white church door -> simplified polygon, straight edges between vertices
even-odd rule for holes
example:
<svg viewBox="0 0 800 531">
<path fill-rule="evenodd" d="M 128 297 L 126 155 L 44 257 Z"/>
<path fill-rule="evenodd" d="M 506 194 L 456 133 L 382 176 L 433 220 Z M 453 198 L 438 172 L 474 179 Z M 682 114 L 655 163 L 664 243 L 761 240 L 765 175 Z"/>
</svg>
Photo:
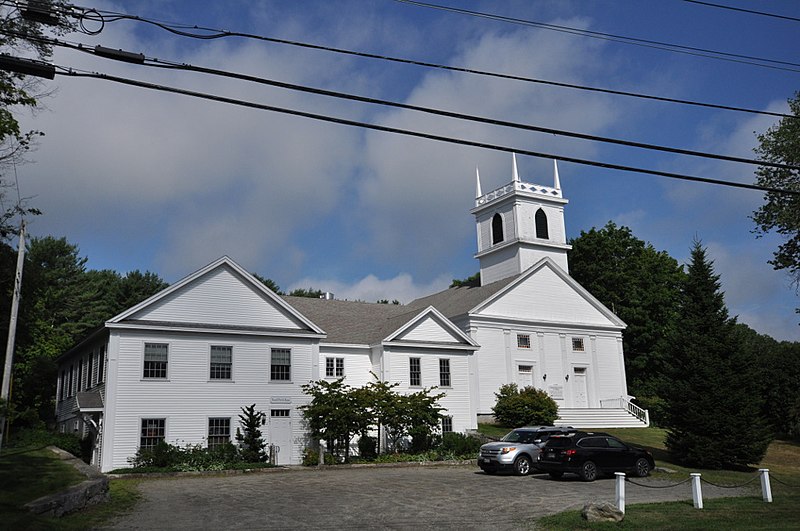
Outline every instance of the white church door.
<svg viewBox="0 0 800 531">
<path fill-rule="evenodd" d="M 270 413 L 269 434 L 270 444 L 275 446 L 276 458 L 275 463 L 279 465 L 291 464 L 292 456 L 292 429 L 290 413 L 290 409 L 271 409 Z"/>
<path fill-rule="evenodd" d="M 574 406 L 576 408 L 588 408 L 587 380 L 586 367 L 575 367 L 574 370 L 573 380 Z"/>
<path fill-rule="evenodd" d="M 533 370 L 533 365 L 529 364 L 517 364 L 517 369 L 516 382 L 519 388 L 521 389 L 525 387 L 532 386 L 534 385 Z"/>
</svg>

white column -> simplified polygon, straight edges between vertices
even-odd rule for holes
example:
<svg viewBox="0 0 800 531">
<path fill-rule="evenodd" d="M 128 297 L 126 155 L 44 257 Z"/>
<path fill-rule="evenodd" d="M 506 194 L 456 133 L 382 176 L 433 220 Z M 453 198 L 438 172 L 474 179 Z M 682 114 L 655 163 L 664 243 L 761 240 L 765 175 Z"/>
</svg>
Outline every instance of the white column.
<svg viewBox="0 0 800 531">
<path fill-rule="evenodd" d="M 703 507 L 702 490 L 701 486 L 700 473 L 691 473 L 692 490 L 694 507 L 697 509 L 702 509 Z"/>
<path fill-rule="evenodd" d="M 763 501 L 770 503 L 773 501 L 772 497 L 770 481 L 769 476 L 769 469 L 759 469 L 760 477 L 761 481 Z"/>
<path fill-rule="evenodd" d="M 624 515 L 625 511 L 625 479 L 626 475 L 622 472 L 615 472 L 616 480 L 616 506 Z"/>
</svg>

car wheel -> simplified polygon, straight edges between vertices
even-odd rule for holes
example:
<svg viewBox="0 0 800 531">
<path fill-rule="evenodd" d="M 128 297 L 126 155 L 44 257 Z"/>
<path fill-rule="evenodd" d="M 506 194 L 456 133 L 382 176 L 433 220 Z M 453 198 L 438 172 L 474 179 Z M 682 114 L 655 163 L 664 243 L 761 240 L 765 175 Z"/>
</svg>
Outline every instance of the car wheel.
<svg viewBox="0 0 800 531">
<path fill-rule="evenodd" d="M 557 471 L 551 471 L 550 473 L 549 471 L 549 476 L 554 479 L 559 479 L 563 477 L 563 472 Z"/>
<path fill-rule="evenodd" d="M 596 465 L 591 461 L 585 461 L 580 469 L 579 474 L 582 481 L 590 482 L 596 479 L 598 475 L 598 470 Z"/>
<path fill-rule="evenodd" d="M 645 477 L 649 475 L 650 471 L 650 465 L 647 459 L 643 458 L 639 458 L 635 464 L 635 474 L 639 477 Z"/>
<path fill-rule="evenodd" d="M 514 472 L 516 475 L 523 476 L 530 474 L 532 468 L 531 461 L 527 456 L 520 456 L 515 460 L 514 465 Z"/>
</svg>

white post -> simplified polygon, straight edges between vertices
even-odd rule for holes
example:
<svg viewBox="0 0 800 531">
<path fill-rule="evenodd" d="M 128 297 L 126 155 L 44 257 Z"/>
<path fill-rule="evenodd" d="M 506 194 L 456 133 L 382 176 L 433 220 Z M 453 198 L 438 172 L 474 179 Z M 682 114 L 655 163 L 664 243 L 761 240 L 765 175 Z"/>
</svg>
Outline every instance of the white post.
<svg viewBox="0 0 800 531">
<path fill-rule="evenodd" d="M 624 515 L 625 511 L 625 478 L 626 476 L 624 472 L 615 472 L 616 480 L 616 506 Z"/>
<path fill-rule="evenodd" d="M 690 475 L 692 479 L 692 490 L 694 507 L 697 509 L 702 509 L 703 507 L 702 491 L 700 478 L 702 474 L 698 473 L 691 473 Z"/>
<path fill-rule="evenodd" d="M 759 469 L 761 482 L 762 490 L 763 501 L 769 503 L 773 501 L 772 497 L 770 481 L 769 476 L 769 469 Z"/>
</svg>

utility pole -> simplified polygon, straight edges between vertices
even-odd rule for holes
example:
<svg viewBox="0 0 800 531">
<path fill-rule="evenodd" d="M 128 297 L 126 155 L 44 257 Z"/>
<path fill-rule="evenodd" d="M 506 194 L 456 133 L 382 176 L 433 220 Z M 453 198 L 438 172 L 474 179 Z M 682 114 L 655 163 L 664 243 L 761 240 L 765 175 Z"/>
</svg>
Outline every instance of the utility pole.
<svg viewBox="0 0 800 531">
<path fill-rule="evenodd" d="M 9 327 L 8 339 L 6 349 L 5 361 L 0 398 L 4 405 L 0 409 L 0 449 L 2 449 L 2 444 L 6 434 L 6 412 L 10 406 L 10 389 L 16 328 L 24 262 L 25 248 L 25 224 L 24 219 L 21 221 L 18 248 L 18 253 L 14 286 Z"/>
</svg>

